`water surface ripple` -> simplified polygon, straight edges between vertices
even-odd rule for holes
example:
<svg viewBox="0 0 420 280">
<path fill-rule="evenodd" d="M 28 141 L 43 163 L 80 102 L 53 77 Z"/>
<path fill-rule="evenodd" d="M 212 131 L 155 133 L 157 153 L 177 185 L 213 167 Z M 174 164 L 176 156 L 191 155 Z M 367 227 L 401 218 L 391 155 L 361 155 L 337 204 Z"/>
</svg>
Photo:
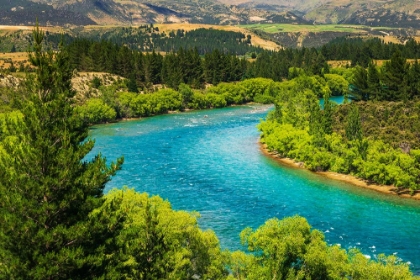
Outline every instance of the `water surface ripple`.
<svg viewBox="0 0 420 280">
<path fill-rule="evenodd" d="M 330 244 L 340 244 L 344 248 L 357 247 L 373 258 L 379 253 L 396 254 L 406 262 L 410 262 L 416 274 L 420 274 L 420 202 L 406 200 L 373 192 L 321 177 L 304 170 L 293 169 L 282 166 L 261 153 L 258 143 L 259 133 L 256 128 L 260 119 L 265 117 L 271 106 L 253 105 L 167 115 L 94 127 L 89 135 L 97 141 L 93 154 L 100 152 L 111 161 L 123 154 L 125 158 L 123 169 L 108 183 L 106 191 L 126 185 L 138 191 L 160 196 L 169 200 L 175 209 L 200 212 L 201 216 L 199 223 L 203 229 L 209 228 L 215 231 L 224 248 L 240 249 L 239 232 L 247 226 L 256 228 L 272 217 L 282 218 L 296 214 L 304 216 L 314 228 L 321 230 Z"/>
</svg>

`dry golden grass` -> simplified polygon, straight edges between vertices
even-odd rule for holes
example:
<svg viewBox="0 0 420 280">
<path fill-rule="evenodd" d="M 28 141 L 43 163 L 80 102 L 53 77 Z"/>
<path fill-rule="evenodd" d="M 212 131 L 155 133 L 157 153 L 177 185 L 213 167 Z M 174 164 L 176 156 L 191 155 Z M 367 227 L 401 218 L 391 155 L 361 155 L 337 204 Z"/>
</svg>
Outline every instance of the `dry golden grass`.
<svg viewBox="0 0 420 280">
<path fill-rule="evenodd" d="M 0 58 L 1 60 L 8 59 L 12 59 L 14 61 L 21 62 L 19 61 L 27 60 L 28 58 L 28 53 L 26 52 L 16 52 L 14 53 L 0 53 Z"/>
<path fill-rule="evenodd" d="M 2 68 L 6 69 L 10 67 L 10 63 L 8 61 L 12 60 L 13 62 L 15 67 L 18 67 L 19 63 L 23 62 L 25 66 L 26 65 L 29 65 L 28 58 L 28 54 L 25 52 L 18 52 L 14 53 L 0 53 L 0 68 Z"/>
<path fill-rule="evenodd" d="M 175 31 L 179 29 L 183 29 L 185 31 L 189 31 L 201 28 L 211 29 L 211 28 L 219 30 L 231 31 L 240 32 L 246 35 L 251 35 L 251 39 L 252 45 L 261 47 L 262 48 L 270 50 L 279 50 L 281 47 L 272 41 L 266 40 L 258 36 L 243 28 L 235 26 L 219 25 L 198 24 L 180 23 L 174 23 L 172 24 L 155 24 L 154 26 L 159 28 L 159 32 L 165 31 L 165 33 L 169 33 L 171 31 Z"/>
<path fill-rule="evenodd" d="M 351 61 L 349 60 L 330 60 L 332 61 L 327 61 L 328 65 L 333 68 L 344 67 L 346 67 L 346 65 L 351 65 Z"/>
<path fill-rule="evenodd" d="M 75 98 L 77 102 L 83 102 L 86 98 L 99 97 L 101 93 L 99 90 L 92 87 L 92 80 L 96 77 L 100 79 L 102 85 L 108 86 L 119 80 L 124 80 L 124 78 L 120 76 L 104 72 L 75 72 L 72 78 L 72 87 L 77 93 Z"/>
<path fill-rule="evenodd" d="M 34 28 L 34 26 L 14 26 L 4 25 L 0 25 L 0 31 L 17 31 L 21 30 L 28 31 L 32 31 Z M 44 27 L 46 26 L 40 26 L 40 29 L 51 32 L 59 32 L 63 31 L 63 29 L 62 27 L 54 26 L 50 26 Z"/>
<path fill-rule="evenodd" d="M 391 43 L 400 44 L 405 43 L 400 40 L 397 36 L 388 35 L 384 35 L 378 36 L 369 35 L 367 36 L 361 36 L 359 37 L 367 39 L 374 38 L 378 38 L 382 40 L 386 43 Z"/>
</svg>

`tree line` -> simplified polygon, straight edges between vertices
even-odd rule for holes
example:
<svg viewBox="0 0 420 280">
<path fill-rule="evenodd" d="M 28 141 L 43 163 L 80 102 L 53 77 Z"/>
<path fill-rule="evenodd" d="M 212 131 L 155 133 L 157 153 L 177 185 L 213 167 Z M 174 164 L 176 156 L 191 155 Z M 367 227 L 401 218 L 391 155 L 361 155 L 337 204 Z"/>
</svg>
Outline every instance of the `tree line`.
<svg viewBox="0 0 420 280">
<path fill-rule="evenodd" d="M 301 69 L 308 75 L 319 75 L 328 74 L 330 70 L 327 60 L 349 59 L 356 66 L 360 66 L 359 70 L 369 67 L 369 75 L 362 73 L 356 74 L 354 85 L 356 86 L 354 95 L 363 95 L 365 90 L 372 91 L 378 100 L 390 100 L 392 95 L 401 94 L 400 85 L 404 84 L 405 92 L 409 91 L 408 97 L 416 93 L 417 83 L 420 70 L 417 64 L 411 66 L 406 62 L 406 58 L 415 59 L 420 53 L 420 45 L 410 38 L 405 45 L 385 43 L 379 39 L 341 39 L 326 45 L 320 49 L 310 48 L 290 49 L 284 49 L 277 51 L 261 51 L 254 61 L 238 57 L 235 53 L 231 53 L 223 49 L 223 44 L 214 49 L 205 51 L 203 56 L 197 48 L 181 48 L 163 55 L 157 52 L 145 53 L 130 49 L 126 46 L 121 46 L 108 41 L 96 41 L 85 39 L 76 39 L 67 46 L 70 56 L 72 67 L 82 71 L 104 71 L 120 75 L 129 79 L 141 89 L 150 87 L 151 84 L 164 84 L 175 89 L 182 83 L 188 84 L 194 88 L 200 88 L 207 84 L 217 84 L 221 82 L 231 82 L 260 77 L 280 81 L 296 77 L 300 73 L 288 71 L 292 68 Z M 373 63 L 372 59 L 386 59 L 391 61 L 386 63 L 382 69 L 382 77 Z M 381 92 L 389 97 L 380 97 L 378 91 L 386 88 Z M 370 89 L 367 89 L 366 80 L 369 77 Z M 363 59 L 355 59 L 362 53 Z M 400 77 L 396 79 L 398 72 Z"/>
<path fill-rule="evenodd" d="M 319 94 L 305 83 L 298 81 L 306 78 L 299 77 L 279 84 L 280 88 L 274 101 L 275 111 L 271 113 L 267 120 L 262 122 L 259 127 L 262 133 L 261 140 L 267 145 L 268 149 L 278 154 L 282 157 L 290 157 L 299 162 L 303 162 L 306 168 L 316 171 L 332 171 L 344 174 L 350 174 L 374 183 L 395 186 L 397 192 L 408 189 L 412 192 L 419 189 L 420 183 L 419 176 L 420 172 L 419 149 L 417 141 L 418 129 L 420 124 L 418 120 L 418 97 L 408 102 L 405 98 L 392 102 L 355 102 L 338 106 L 334 105 L 329 99 L 331 92 L 322 87 L 324 103 L 323 108 L 319 106 Z"/>
<path fill-rule="evenodd" d="M 175 30 L 168 33 L 160 32 L 158 27 L 146 25 L 137 28 L 131 27 L 118 28 L 99 34 L 90 33 L 83 35 L 85 38 L 97 41 L 106 40 L 121 45 L 125 45 L 134 50 L 145 52 L 157 51 L 158 52 L 169 52 L 176 51 L 181 48 L 186 49 L 192 49 L 196 48 L 201 56 L 208 52 L 217 48 L 229 53 L 233 53 L 237 55 L 242 55 L 253 52 L 259 53 L 264 49 L 251 45 L 251 35 L 246 36 L 242 33 L 238 32 L 213 29 L 200 28 L 186 32 L 182 29 Z"/>
<path fill-rule="evenodd" d="M 131 49 L 143 52 L 169 52 L 176 51 L 181 48 L 186 49 L 192 49 L 197 48 L 200 55 L 204 55 L 205 53 L 217 48 L 227 53 L 233 53 L 240 56 L 248 55 L 261 52 L 263 48 L 251 45 L 252 39 L 251 35 L 246 36 L 240 32 L 200 28 L 194 30 L 188 31 L 180 29 L 166 33 L 164 31 L 160 32 L 158 27 L 154 27 L 153 24 L 136 27 L 127 27 L 109 28 L 104 31 L 95 29 L 86 31 L 75 29 L 63 34 L 46 31 L 46 37 L 43 43 L 57 50 L 60 42 L 62 41 L 67 45 L 78 38 L 82 38 L 100 42 L 101 41 L 108 41 L 121 46 L 124 45 Z M 27 51 L 27 45 L 33 44 L 31 35 L 22 31 L 17 31 L 10 34 L 0 36 L 0 51 L 4 52 Z"/>
<path fill-rule="evenodd" d="M 240 58 L 235 54 L 229 53 L 216 49 L 210 51 L 201 56 L 196 48 L 192 49 L 185 49 L 181 48 L 174 52 L 163 55 L 154 51 L 147 53 L 132 50 L 125 46 L 120 46 L 107 41 L 96 41 L 85 39 L 77 39 L 66 46 L 72 67 L 81 71 L 103 71 L 120 75 L 133 81 L 139 88 L 146 88 L 153 84 L 165 84 L 176 89 L 179 84 L 185 83 L 195 88 L 203 87 L 205 83 L 216 84 L 223 82 L 232 82 L 255 77 L 270 78 L 277 81 L 288 78 L 288 71 L 290 67 L 299 67 L 312 74 L 320 74 L 324 71 L 328 72 L 328 66 L 324 57 L 315 49 L 290 49 L 277 52 L 263 51 L 253 63 L 244 58 Z"/>
<path fill-rule="evenodd" d="M 420 83 L 420 63 L 416 60 L 410 64 L 402 55 L 400 51 L 396 50 L 392 55 L 391 59 L 387 61 L 379 68 L 373 61 L 369 62 L 367 69 L 361 66 L 357 66 L 354 74 L 353 83 L 351 87 L 352 94 L 355 99 L 360 100 L 390 101 L 411 100 L 419 97 Z"/>
<path fill-rule="evenodd" d="M 355 38 L 339 37 L 322 46 L 320 50 L 323 56 L 328 60 L 347 60 L 351 61 L 351 66 L 355 66 L 358 65 L 366 68 L 372 59 L 379 60 L 389 60 L 395 52 L 399 51 L 404 58 L 416 59 L 420 57 L 420 44 L 413 38 L 407 38 L 403 44 L 394 43 L 390 42 L 386 43 L 380 38 L 371 38 L 367 39 L 361 38 Z"/>
</svg>

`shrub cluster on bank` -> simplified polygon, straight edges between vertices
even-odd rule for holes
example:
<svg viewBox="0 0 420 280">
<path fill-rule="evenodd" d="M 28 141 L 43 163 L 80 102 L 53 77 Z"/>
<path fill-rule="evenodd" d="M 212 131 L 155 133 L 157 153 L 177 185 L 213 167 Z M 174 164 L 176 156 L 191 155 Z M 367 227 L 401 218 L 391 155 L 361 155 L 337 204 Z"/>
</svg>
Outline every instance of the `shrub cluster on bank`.
<svg viewBox="0 0 420 280">
<path fill-rule="evenodd" d="M 419 122 L 415 114 L 407 115 L 398 110 L 394 111 L 398 116 L 389 119 L 382 129 L 375 127 L 376 123 L 384 120 L 378 119 L 378 115 L 374 116 L 376 110 L 367 111 L 366 107 L 372 109 L 382 107 L 381 111 L 388 111 L 394 108 L 403 108 L 407 112 L 417 112 L 420 102 L 380 103 L 354 103 L 337 106 L 325 100 L 323 110 L 317 105 L 318 100 L 312 90 L 306 89 L 304 94 L 299 94 L 295 91 L 284 91 L 282 96 L 278 96 L 275 111 L 258 126 L 262 133 L 261 140 L 270 150 L 278 153 L 282 156 L 292 158 L 299 162 L 303 162 L 308 169 L 316 171 L 332 171 L 345 174 L 350 174 L 373 183 L 395 186 L 399 189 L 408 189 L 414 191 L 420 188 L 420 161 L 418 145 L 412 136 L 417 134 L 416 128 Z M 385 132 L 394 127 L 395 123 L 411 123 L 416 124 L 411 127 L 405 126 L 399 126 L 400 133 L 389 135 Z M 362 120 L 359 108 L 363 108 L 364 115 Z M 328 94 L 324 97 L 328 98 Z"/>
<path fill-rule="evenodd" d="M 223 83 L 205 90 L 193 90 L 187 85 L 181 84 L 178 90 L 167 88 L 160 89 L 154 92 L 148 93 L 138 93 L 123 91 L 118 91 L 118 86 L 101 87 L 101 97 L 89 99 L 82 104 L 76 107 L 76 111 L 91 124 L 111 121 L 123 118 L 132 118 L 145 117 L 167 113 L 171 111 L 183 111 L 189 109 L 198 109 L 219 108 L 234 105 L 238 105 L 250 102 L 270 103 L 274 100 L 276 83 L 271 80 L 262 78 L 257 78 L 235 83 Z"/>
</svg>

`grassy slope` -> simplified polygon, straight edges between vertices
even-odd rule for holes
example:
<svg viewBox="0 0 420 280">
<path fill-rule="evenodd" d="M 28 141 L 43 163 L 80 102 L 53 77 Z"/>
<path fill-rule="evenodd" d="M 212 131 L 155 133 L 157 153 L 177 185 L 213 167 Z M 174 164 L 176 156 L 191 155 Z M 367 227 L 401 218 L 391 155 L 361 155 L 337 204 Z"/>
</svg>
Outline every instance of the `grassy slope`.
<svg viewBox="0 0 420 280">
<path fill-rule="evenodd" d="M 261 32 L 267 34 L 271 39 L 287 46 L 284 40 L 288 38 L 296 42 L 297 47 L 301 47 L 304 40 L 307 47 L 307 43 L 319 39 L 324 35 L 324 44 L 334 37 L 346 36 L 348 35 L 362 37 L 379 37 L 386 42 L 399 43 L 404 43 L 404 39 L 407 35 L 402 36 L 404 30 L 406 30 L 408 35 L 418 40 L 419 39 L 420 31 L 396 28 L 384 27 L 372 27 L 361 25 L 339 24 L 306 25 L 305 25 L 289 24 L 250 24 L 246 25 L 239 25 L 239 27 L 256 32 Z"/>
<path fill-rule="evenodd" d="M 329 31 L 340 32 L 363 33 L 368 33 L 364 29 L 379 30 L 391 30 L 394 28 L 384 27 L 376 27 L 372 28 L 361 25 L 351 25 L 343 24 L 345 25 L 336 24 L 314 25 L 306 25 L 284 24 L 250 24 L 248 25 L 240 25 L 239 27 L 247 29 L 257 29 L 268 33 L 289 32 L 325 32 Z"/>
</svg>

